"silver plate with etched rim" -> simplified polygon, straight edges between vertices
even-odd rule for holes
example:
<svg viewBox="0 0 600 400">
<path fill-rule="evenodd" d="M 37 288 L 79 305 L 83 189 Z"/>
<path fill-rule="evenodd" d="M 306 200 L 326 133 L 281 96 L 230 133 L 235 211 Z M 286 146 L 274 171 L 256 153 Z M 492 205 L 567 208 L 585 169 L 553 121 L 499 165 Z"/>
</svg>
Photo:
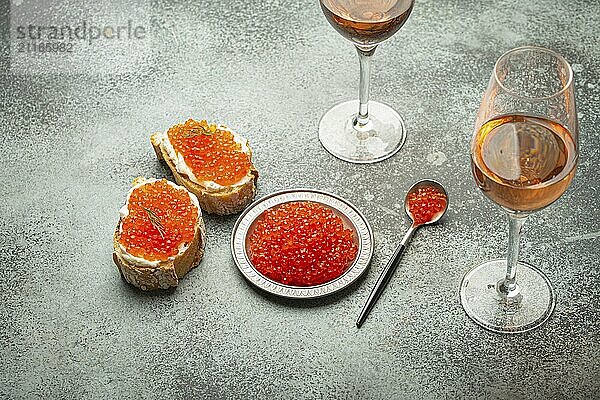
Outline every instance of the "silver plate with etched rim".
<svg viewBox="0 0 600 400">
<path fill-rule="evenodd" d="M 310 189 L 292 189 L 274 193 L 256 201 L 241 214 L 234 227 L 231 238 L 231 251 L 236 264 L 239 270 L 248 281 L 264 291 L 283 297 L 308 299 L 326 296 L 346 288 L 359 278 L 367 269 L 371 260 L 374 249 L 374 244 L 372 231 L 364 216 L 349 202 L 329 193 Z M 275 206 L 294 201 L 309 201 L 322 204 L 330 208 L 343 220 L 345 225 L 354 230 L 358 246 L 358 253 L 354 262 L 340 277 L 320 285 L 305 287 L 285 285 L 269 279 L 256 270 L 249 259 L 247 249 L 247 238 L 249 233 L 258 217 L 265 211 Z"/>
</svg>

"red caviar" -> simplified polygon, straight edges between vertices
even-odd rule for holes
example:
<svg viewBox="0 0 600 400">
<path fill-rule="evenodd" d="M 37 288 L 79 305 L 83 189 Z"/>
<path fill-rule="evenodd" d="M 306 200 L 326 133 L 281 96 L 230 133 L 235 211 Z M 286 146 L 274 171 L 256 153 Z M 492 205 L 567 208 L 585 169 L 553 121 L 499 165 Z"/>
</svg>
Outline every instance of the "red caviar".
<svg viewBox="0 0 600 400">
<path fill-rule="evenodd" d="M 409 211 L 414 218 L 414 222 L 418 225 L 429 222 L 434 219 L 436 215 L 446 207 L 447 199 L 445 194 L 434 187 L 428 186 L 419 188 L 414 192 L 409 194 L 408 199 L 408 205 Z"/>
<path fill-rule="evenodd" d="M 198 210 L 186 190 L 173 187 L 163 179 L 143 184 L 131 192 L 128 202 L 128 215 L 121 220 L 121 231 L 119 242 L 129 254 L 150 261 L 167 259 L 178 254 L 180 245 L 184 243 L 190 243 L 195 235 L 195 227 L 198 221 Z"/>
<path fill-rule="evenodd" d="M 224 186 L 236 183 L 246 176 L 252 167 L 250 155 L 242 151 L 242 146 L 234 140 L 234 134 L 224 128 L 220 128 L 213 124 L 209 125 L 205 120 L 199 122 L 190 119 L 183 124 L 179 124 L 170 128 L 167 133 L 169 140 L 175 151 L 181 154 L 195 176 L 200 181 L 212 181 Z"/>
<path fill-rule="evenodd" d="M 292 202 L 279 205 L 263 212 L 250 236 L 249 252 L 251 261 L 255 268 L 267 278 L 287 285 L 298 286 L 313 286 L 328 282 L 342 275 L 356 258 L 358 251 L 353 230 L 346 228 L 342 219 L 329 208 L 319 203 L 305 201 L 303 202 Z"/>
</svg>

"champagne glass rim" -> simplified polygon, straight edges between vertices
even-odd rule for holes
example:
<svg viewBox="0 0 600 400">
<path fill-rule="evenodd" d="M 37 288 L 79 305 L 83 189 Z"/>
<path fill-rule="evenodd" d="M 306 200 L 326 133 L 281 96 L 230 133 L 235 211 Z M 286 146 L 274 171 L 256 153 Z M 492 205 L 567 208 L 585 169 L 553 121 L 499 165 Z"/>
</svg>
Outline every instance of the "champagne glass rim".
<svg viewBox="0 0 600 400">
<path fill-rule="evenodd" d="M 572 86 L 573 78 L 573 71 L 569 62 L 560 54 L 550 49 L 544 47 L 528 45 L 529 46 L 522 46 L 511 49 L 502 54 L 495 63 L 493 73 L 494 78 L 497 84 L 505 91 L 515 97 L 528 100 L 547 100 L 558 96 L 562 94 Z M 498 75 L 499 62 L 509 55 L 524 50 L 531 50 L 546 53 L 551 55 L 557 59 L 567 67 L 568 73 L 568 77 L 567 81 L 560 90 L 550 95 L 537 97 L 538 96 L 524 96 L 506 87 L 502 82 Z"/>
</svg>

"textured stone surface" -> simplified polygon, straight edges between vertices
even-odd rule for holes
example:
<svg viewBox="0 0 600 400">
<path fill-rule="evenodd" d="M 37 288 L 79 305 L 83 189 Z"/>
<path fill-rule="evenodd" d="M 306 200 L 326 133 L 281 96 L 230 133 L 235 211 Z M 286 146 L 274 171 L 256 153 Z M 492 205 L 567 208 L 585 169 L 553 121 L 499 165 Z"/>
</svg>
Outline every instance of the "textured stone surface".
<svg viewBox="0 0 600 400">
<path fill-rule="evenodd" d="M 418 0 L 406 27 L 377 51 L 371 96 L 395 107 L 404 115 L 409 134 L 404 149 L 390 160 L 374 165 L 350 165 L 333 158 L 320 147 L 316 132 L 318 119 L 330 105 L 356 96 L 358 72 L 355 52 L 325 21 L 316 1 L 184 1 L 177 4 L 159 0 L 149 3 L 151 54 L 133 73 L 98 74 L 111 59 L 111 51 L 90 58 L 88 74 L 9 72 L 8 4 L 2 5 L 0 152 L 0 236 L 0 398 L 337 398 L 600 398 L 600 292 L 598 207 L 600 70 L 600 3 L 596 1 L 530 1 Z M 206 118 L 228 124 L 251 139 L 260 176 L 260 195 L 297 186 L 329 190 L 355 203 L 373 225 L 376 241 L 375 257 L 365 278 L 339 295 L 307 303 L 282 300 L 258 293 L 244 281 L 229 256 L 229 234 L 236 217 L 207 217 L 208 243 L 205 259 L 171 292 L 146 294 L 123 283 L 111 259 L 111 240 L 119 209 L 134 176 L 169 177 L 167 170 L 155 160 L 148 136 L 188 117 Z M 495 59 L 506 50 L 527 43 L 550 47 L 565 55 L 574 66 L 580 122 L 581 163 L 573 185 L 557 203 L 534 216 L 526 228 L 522 259 L 543 267 L 559 293 L 556 312 L 545 326 L 530 333 L 509 337 L 486 332 L 468 320 L 458 301 L 458 286 L 464 273 L 481 260 L 502 256 L 507 242 L 504 215 L 475 189 L 470 173 L 468 149 L 475 113 Z M 427 177 L 442 181 L 451 195 L 451 207 L 442 225 L 420 230 L 413 240 L 396 275 L 363 328 L 357 331 L 353 323 L 380 271 L 408 224 L 399 204 L 412 182 Z"/>
</svg>

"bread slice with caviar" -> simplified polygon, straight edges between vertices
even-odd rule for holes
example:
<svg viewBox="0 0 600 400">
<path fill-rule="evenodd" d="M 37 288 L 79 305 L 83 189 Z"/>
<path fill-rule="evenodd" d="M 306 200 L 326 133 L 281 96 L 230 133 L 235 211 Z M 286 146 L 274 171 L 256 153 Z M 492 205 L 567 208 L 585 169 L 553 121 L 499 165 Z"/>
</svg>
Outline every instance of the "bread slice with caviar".
<svg viewBox="0 0 600 400">
<path fill-rule="evenodd" d="M 198 121 L 190 119 L 184 123 L 173 126 L 165 133 L 156 133 L 151 136 L 151 142 L 158 158 L 166 163 L 172 172 L 177 183 L 185 187 L 197 196 L 201 208 L 206 212 L 222 215 L 237 213 L 251 203 L 257 193 L 256 184 L 258 173 L 252 162 L 252 152 L 246 139 L 222 125 L 208 124 L 206 120 Z"/>
<path fill-rule="evenodd" d="M 143 290 L 165 289 L 177 286 L 180 279 L 199 263 L 203 256 L 206 239 L 205 226 L 196 196 L 183 187 L 163 179 L 147 179 L 139 177 L 135 179 L 126 199 L 125 205 L 120 209 L 120 218 L 114 234 L 114 246 L 113 259 L 124 279 L 131 284 Z"/>
</svg>

